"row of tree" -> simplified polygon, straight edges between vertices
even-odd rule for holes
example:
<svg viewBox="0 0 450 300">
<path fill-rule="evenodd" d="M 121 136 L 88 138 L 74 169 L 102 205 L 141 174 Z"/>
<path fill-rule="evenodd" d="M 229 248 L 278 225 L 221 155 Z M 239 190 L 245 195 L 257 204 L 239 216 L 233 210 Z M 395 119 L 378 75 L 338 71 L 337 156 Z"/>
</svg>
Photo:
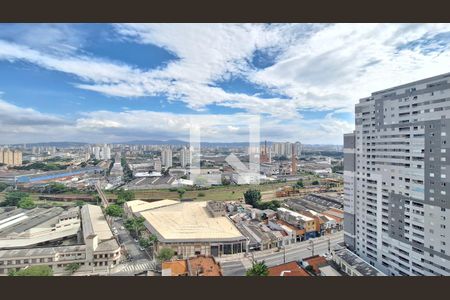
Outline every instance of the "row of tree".
<svg viewBox="0 0 450 300">
<path fill-rule="evenodd" d="M 3 206 L 14 206 L 25 209 L 31 209 L 35 207 L 36 207 L 36 205 L 33 200 L 28 193 L 17 191 L 12 191 L 14 192 L 10 192 L 5 195 L 5 199 L 0 205 Z"/>
</svg>

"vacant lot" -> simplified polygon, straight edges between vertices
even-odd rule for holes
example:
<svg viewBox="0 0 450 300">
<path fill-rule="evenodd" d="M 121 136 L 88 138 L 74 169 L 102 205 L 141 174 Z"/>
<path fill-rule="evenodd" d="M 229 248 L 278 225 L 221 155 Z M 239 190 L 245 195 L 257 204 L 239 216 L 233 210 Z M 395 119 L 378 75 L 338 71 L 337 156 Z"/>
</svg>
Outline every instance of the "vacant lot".
<svg viewBox="0 0 450 300">
<path fill-rule="evenodd" d="M 253 188 L 260 190 L 262 194 L 263 199 L 275 199 L 275 192 L 277 188 L 296 183 L 294 182 L 283 182 L 281 183 L 276 183 L 256 185 L 242 185 L 238 186 L 234 185 L 228 186 L 222 186 L 212 187 L 206 190 L 197 190 L 191 191 L 187 190 L 183 195 L 184 198 L 199 200 L 206 200 L 233 201 L 243 199 L 243 195 L 246 190 Z M 134 190 L 136 200 L 137 199 L 179 199 L 179 194 L 175 191 L 171 191 L 167 189 L 161 190 Z M 115 195 L 107 194 L 108 197 L 115 198 Z M 305 184 L 309 184 L 309 182 L 305 180 Z"/>
</svg>

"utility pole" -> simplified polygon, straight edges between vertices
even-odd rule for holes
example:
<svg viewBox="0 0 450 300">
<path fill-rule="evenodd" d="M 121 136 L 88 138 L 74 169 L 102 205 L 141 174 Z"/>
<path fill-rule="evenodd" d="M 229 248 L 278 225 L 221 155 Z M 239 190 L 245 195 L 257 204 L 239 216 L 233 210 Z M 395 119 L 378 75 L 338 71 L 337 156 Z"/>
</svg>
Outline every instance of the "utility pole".
<svg viewBox="0 0 450 300">
<path fill-rule="evenodd" d="M 331 242 L 329 236 L 327 240 L 328 244 L 328 252 L 331 253 Z"/>
<path fill-rule="evenodd" d="M 284 263 L 286 263 L 286 248 L 287 247 L 283 246 L 284 254 Z"/>
<path fill-rule="evenodd" d="M 310 239 L 309 242 L 311 246 L 312 256 L 314 256 L 314 244 L 312 239 Z"/>
</svg>

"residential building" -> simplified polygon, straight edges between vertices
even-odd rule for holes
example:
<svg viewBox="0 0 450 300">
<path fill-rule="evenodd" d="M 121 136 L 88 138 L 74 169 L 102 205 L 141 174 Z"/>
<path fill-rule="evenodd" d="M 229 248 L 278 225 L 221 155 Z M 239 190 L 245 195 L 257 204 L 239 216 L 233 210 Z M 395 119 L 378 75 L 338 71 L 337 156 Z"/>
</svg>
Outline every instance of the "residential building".
<svg viewBox="0 0 450 300">
<path fill-rule="evenodd" d="M 299 266 L 297 262 L 293 261 L 295 262 L 291 262 L 283 264 L 268 268 L 269 272 L 268 276 L 282 276 L 286 277 L 287 276 L 291 277 L 293 276 L 306 277 L 310 276 L 310 274 L 304 270 L 301 266 Z"/>
<path fill-rule="evenodd" d="M 212 256 L 199 255 L 186 259 L 163 262 L 162 265 L 162 276 L 222 276 L 222 271 L 220 266 Z"/>
<path fill-rule="evenodd" d="M 181 167 L 183 167 L 183 168 L 189 165 L 189 166 L 192 165 L 192 154 L 190 148 L 184 147 L 180 150 L 180 159 Z"/>
<path fill-rule="evenodd" d="M 354 133 L 344 135 L 344 178 L 345 200 L 344 204 L 345 216 L 345 242 L 349 248 L 370 264 L 388 275 L 450 275 L 450 142 L 447 138 L 450 134 L 450 73 L 429 78 L 372 93 L 369 97 L 361 99 L 355 107 L 355 129 Z"/>
<path fill-rule="evenodd" d="M 3 149 L 4 150 L 0 150 L 0 163 L 9 166 L 18 166 L 22 165 L 22 152 L 17 150 Z"/>
<path fill-rule="evenodd" d="M 161 159 L 162 165 L 166 167 L 166 169 L 172 167 L 172 150 L 169 148 L 163 148 L 161 152 Z"/>
<path fill-rule="evenodd" d="M 338 266 L 341 271 L 350 276 L 384 276 L 386 275 L 368 263 L 351 251 L 345 247 L 343 243 L 339 243 L 332 250 L 332 258 L 334 263 Z"/>
</svg>

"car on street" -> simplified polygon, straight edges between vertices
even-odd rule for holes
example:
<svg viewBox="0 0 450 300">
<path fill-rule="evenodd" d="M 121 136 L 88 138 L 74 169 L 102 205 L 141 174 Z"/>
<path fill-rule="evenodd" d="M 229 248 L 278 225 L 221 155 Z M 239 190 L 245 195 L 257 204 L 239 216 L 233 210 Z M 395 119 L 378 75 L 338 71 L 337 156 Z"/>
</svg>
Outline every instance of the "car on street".
<svg viewBox="0 0 450 300">
<path fill-rule="evenodd" d="M 134 241 L 134 242 L 138 243 L 139 241 L 139 240 L 135 238 Z"/>
<path fill-rule="evenodd" d="M 139 247 L 140 252 L 141 251 L 142 251 L 146 250 L 142 247 Z"/>
<path fill-rule="evenodd" d="M 126 229 L 122 226 L 119 228 L 122 230 Z"/>
</svg>

